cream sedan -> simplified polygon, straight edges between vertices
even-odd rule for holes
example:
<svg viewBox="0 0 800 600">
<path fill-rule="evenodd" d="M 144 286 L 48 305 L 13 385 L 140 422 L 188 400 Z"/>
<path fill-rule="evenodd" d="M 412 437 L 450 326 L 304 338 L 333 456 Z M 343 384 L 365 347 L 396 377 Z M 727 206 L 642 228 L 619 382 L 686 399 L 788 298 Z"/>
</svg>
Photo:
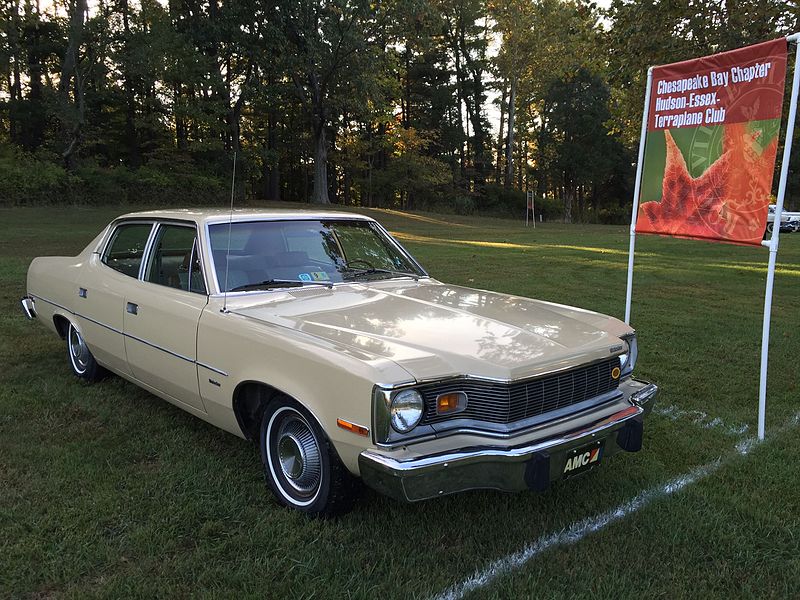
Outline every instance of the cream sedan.
<svg viewBox="0 0 800 600">
<path fill-rule="evenodd" d="M 638 352 L 634 330 L 613 317 L 557 304 L 445 284 L 433 279 L 374 219 L 348 213 L 285 211 L 224 212 L 213 210 L 174 210 L 133 213 L 114 220 L 76 257 L 40 257 L 30 264 L 23 310 L 65 340 L 69 367 L 78 378 L 93 382 L 112 372 L 220 428 L 259 444 L 267 482 L 281 504 L 315 515 L 330 515 L 349 509 L 359 478 L 378 491 L 410 502 L 475 488 L 544 490 L 551 482 L 595 468 L 616 452 L 641 449 L 643 417 L 651 410 L 658 388 L 631 377 Z"/>
</svg>

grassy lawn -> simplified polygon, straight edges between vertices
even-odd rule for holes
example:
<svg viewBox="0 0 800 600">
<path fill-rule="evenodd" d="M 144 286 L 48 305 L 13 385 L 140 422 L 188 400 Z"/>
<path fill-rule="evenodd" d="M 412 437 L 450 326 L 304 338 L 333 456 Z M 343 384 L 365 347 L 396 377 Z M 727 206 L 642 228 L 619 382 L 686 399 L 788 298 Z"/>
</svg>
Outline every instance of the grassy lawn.
<svg viewBox="0 0 800 600">
<path fill-rule="evenodd" d="M 792 597 L 800 590 L 800 429 L 786 426 L 798 411 L 800 338 L 800 234 L 782 235 L 773 311 L 767 441 L 744 455 L 735 451 L 738 427 L 755 434 L 766 250 L 641 236 L 638 240 L 632 321 L 639 333 L 638 375 L 661 385 L 660 411 L 647 421 L 644 452 L 618 455 L 598 471 L 557 485 L 544 494 L 473 492 L 407 506 L 366 491 L 352 513 L 336 521 L 312 521 L 278 507 L 266 491 L 255 447 L 198 420 L 117 377 L 89 387 L 70 376 L 63 343 L 23 317 L 18 305 L 30 259 L 41 254 L 76 254 L 121 208 L 36 208 L 0 211 L 0 597 L 53 596 L 250 596 L 262 598 L 423 598 L 433 596 L 536 540 L 615 507 L 694 468 L 722 458 L 719 470 L 678 492 L 655 499 L 636 512 L 572 543 L 553 547 L 469 596 L 481 598 Z M 576 305 L 621 317 L 624 309 L 628 227 L 545 225 L 533 229 L 505 220 L 372 211 L 438 280 Z"/>
</svg>

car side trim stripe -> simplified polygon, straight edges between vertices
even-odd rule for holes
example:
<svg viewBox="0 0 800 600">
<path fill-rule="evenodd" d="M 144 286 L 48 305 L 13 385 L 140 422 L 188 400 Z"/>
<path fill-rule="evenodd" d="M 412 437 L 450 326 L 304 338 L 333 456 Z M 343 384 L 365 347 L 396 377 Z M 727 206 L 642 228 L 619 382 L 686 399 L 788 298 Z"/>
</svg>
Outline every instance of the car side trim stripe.
<svg viewBox="0 0 800 600">
<path fill-rule="evenodd" d="M 124 332 L 116 328 L 103 323 L 85 315 L 73 311 L 66 307 L 46 298 L 32 294 L 30 294 L 31 297 L 41 300 L 65 311 L 73 315 L 87 320 L 97 325 L 119 334 L 127 338 L 137 341 L 153 348 L 164 352 L 173 356 L 227 377 L 229 374 L 224 371 L 193 359 L 158 345 L 139 337 Z"/>
<path fill-rule="evenodd" d="M 196 364 L 201 367 L 205 368 L 211 371 L 219 374 L 226 377 L 228 376 L 228 373 L 219 369 L 201 362 L 197 361 L 196 360 Z"/>
<path fill-rule="evenodd" d="M 122 334 L 126 337 L 144 344 L 148 346 L 162 351 L 175 357 L 191 363 L 197 364 L 197 361 L 188 357 L 163 347 L 139 337 L 131 334 L 124 333 Z"/>
</svg>

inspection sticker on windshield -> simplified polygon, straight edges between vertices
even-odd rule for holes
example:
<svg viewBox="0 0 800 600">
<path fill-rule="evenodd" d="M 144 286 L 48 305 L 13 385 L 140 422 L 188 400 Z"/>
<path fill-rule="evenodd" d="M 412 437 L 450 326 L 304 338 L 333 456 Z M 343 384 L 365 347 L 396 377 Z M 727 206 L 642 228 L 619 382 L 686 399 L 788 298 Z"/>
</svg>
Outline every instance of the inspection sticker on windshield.
<svg viewBox="0 0 800 600">
<path fill-rule="evenodd" d="M 328 273 L 323 271 L 318 271 L 320 272 L 311 272 L 311 276 L 314 281 L 329 281 L 330 279 Z"/>
<path fill-rule="evenodd" d="M 563 472 L 564 477 L 569 477 L 588 470 L 599 464 L 602 456 L 602 449 L 601 442 L 598 441 L 588 446 L 585 446 L 571 451 L 567 454 L 567 458 Z"/>
<path fill-rule="evenodd" d="M 302 273 L 298 274 L 298 279 L 302 281 L 312 281 L 312 278 L 310 274 L 306 273 Z"/>
</svg>

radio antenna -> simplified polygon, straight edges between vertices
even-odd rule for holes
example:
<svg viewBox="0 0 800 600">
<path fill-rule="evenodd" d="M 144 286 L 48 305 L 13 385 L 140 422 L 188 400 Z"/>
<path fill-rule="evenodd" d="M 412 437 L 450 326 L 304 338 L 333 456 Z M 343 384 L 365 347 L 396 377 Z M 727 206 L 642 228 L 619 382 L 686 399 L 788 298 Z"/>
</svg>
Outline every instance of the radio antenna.
<svg viewBox="0 0 800 600">
<path fill-rule="evenodd" d="M 234 150 L 232 176 L 229 221 L 226 257 L 224 290 L 223 309 L 222 307 L 221 312 L 225 313 L 229 312 L 227 308 L 228 275 L 229 273 L 229 260 L 231 243 L 232 223 L 232 219 L 234 202 L 236 167 L 237 152 Z"/>
</svg>

